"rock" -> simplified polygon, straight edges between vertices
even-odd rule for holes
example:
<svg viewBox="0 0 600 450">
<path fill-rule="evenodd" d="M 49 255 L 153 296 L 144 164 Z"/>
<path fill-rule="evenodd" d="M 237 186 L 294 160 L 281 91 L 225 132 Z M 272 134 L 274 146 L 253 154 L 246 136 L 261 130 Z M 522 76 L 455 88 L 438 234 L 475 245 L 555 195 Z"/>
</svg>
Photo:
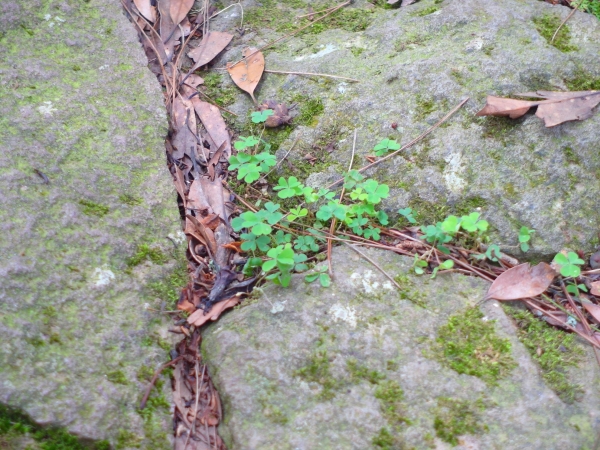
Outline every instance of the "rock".
<svg viewBox="0 0 600 450">
<path fill-rule="evenodd" d="M 170 385 L 163 380 L 148 409 L 138 414 L 138 404 L 154 370 L 169 359 L 170 338 L 166 334 L 165 319 L 146 308 L 162 309 L 180 286 L 172 282 L 181 272 L 182 257 L 167 236 L 180 241 L 176 195 L 165 162 L 163 138 L 168 130 L 161 90 L 153 75 L 146 68 L 147 63 L 133 26 L 123 14 L 120 2 L 34 1 L 3 2 L 0 6 L 0 106 L 0 230 L 0 403 L 19 409 L 40 424 L 64 427 L 85 440 L 107 440 L 117 448 L 169 448 L 170 431 Z"/>
<path fill-rule="evenodd" d="M 266 69 L 334 74 L 359 79 L 360 83 L 325 78 L 265 73 L 256 98 L 297 103 L 301 112 L 311 101 L 323 100 L 324 112 L 292 133 L 277 153 L 281 159 L 299 134 L 301 139 L 287 158 L 295 167 L 279 166 L 279 174 L 307 177 L 313 171 L 325 174 L 317 184 L 329 182 L 346 172 L 350 158 L 353 130 L 358 129 L 356 168 L 367 164 L 365 157 L 381 139 L 392 138 L 405 145 L 430 127 L 467 96 L 471 99 L 454 117 L 414 147 L 367 173 L 393 189 L 384 206 L 390 214 L 410 205 L 426 223 L 433 223 L 452 213 L 462 214 L 480 210 L 496 231 L 494 241 L 515 253 L 520 226 L 536 230 L 530 255 L 548 256 L 567 246 L 592 250 L 600 222 L 599 168 L 600 115 L 597 110 L 591 119 L 548 128 L 531 113 L 519 120 L 475 116 L 488 95 L 507 96 L 538 89 L 555 90 L 580 90 L 586 81 L 600 86 L 600 56 L 596 48 L 600 38 L 600 23 L 594 16 L 578 12 L 567 22 L 568 33 L 551 46 L 544 37 L 568 15 L 570 9 L 539 1 L 516 1 L 475 0 L 434 2 L 425 0 L 397 9 L 366 9 L 365 2 L 354 2 L 339 19 L 317 23 L 310 30 L 266 50 Z M 258 7 L 245 9 L 246 34 L 222 56 L 221 62 L 237 60 L 243 45 L 264 44 L 294 29 L 300 23 L 292 18 L 306 12 L 302 2 L 293 2 L 298 9 L 291 11 L 283 4 L 271 9 L 267 18 Z M 302 156 L 309 152 L 316 156 L 312 145 L 323 147 L 332 142 L 338 144 L 334 153 L 320 152 L 317 165 L 302 164 Z M 244 130 L 247 112 L 252 106 L 248 96 L 240 94 L 237 102 L 229 108 L 241 114 L 238 126 Z M 217 25 L 227 30 L 239 25 L 239 13 L 233 7 L 217 19 Z M 265 0 L 256 4 L 264 9 L 278 2 Z"/>
<path fill-rule="evenodd" d="M 269 285 L 247 302 L 206 329 L 203 339 L 204 356 L 224 405 L 224 421 L 218 430 L 232 449 L 309 449 L 428 448 L 447 449 L 460 442 L 460 448 L 544 449 L 548 448 L 577 449 L 592 447 L 600 421 L 600 397 L 596 388 L 600 372 L 589 347 L 579 367 L 569 373 L 569 383 L 581 383 L 583 389 L 575 402 L 559 391 L 564 403 L 542 378 L 544 374 L 516 336 L 516 327 L 496 301 L 484 303 L 480 310 L 468 310 L 483 298 L 489 284 L 479 279 L 455 274 L 440 274 L 435 280 L 410 274 L 411 259 L 380 250 L 364 251 L 403 286 L 400 292 L 378 270 L 347 248 L 333 249 L 334 282 L 330 288 L 304 284 L 299 275 L 288 290 Z M 499 376 L 461 374 L 448 365 L 456 360 L 436 357 L 435 346 L 453 333 L 441 334 L 450 317 L 454 327 L 477 323 L 479 334 L 495 340 L 482 354 L 475 345 L 476 367 L 488 356 L 507 369 Z M 579 353 L 583 345 L 576 343 L 564 348 L 565 352 Z M 470 336 L 468 342 L 476 342 L 479 336 Z"/>
</svg>

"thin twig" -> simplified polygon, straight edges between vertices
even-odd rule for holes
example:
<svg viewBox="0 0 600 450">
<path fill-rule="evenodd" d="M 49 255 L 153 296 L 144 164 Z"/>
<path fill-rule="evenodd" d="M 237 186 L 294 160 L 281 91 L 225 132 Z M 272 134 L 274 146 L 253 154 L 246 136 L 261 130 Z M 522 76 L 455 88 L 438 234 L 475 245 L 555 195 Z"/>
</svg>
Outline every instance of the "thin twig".
<svg viewBox="0 0 600 450">
<path fill-rule="evenodd" d="M 195 363 L 196 385 L 195 403 L 193 419 L 192 420 L 192 428 L 187 435 L 183 450 L 186 450 L 188 444 L 191 436 L 195 431 L 195 427 L 197 416 L 198 410 L 198 406 L 200 394 L 199 378 L 198 377 L 199 373 L 198 362 L 196 359 Z M 202 375 L 202 382 L 204 377 L 204 371 L 206 367 L 204 364 Z M 210 445 L 210 438 L 209 443 Z"/>
<path fill-rule="evenodd" d="M 574 327 L 563 321 L 558 317 L 548 311 L 543 309 L 531 301 L 536 299 L 528 298 L 530 299 L 522 299 L 522 301 L 529 305 L 540 312 L 552 318 L 558 322 L 564 327 L 574 332 L 581 337 L 589 342 L 595 347 L 600 348 L 600 342 L 582 333 Z"/>
<path fill-rule="evenodd" d="M 183 356 L 179 356 L 169 362 L 164 364 L 157 369 L 154 374 L 152 378 L 140 403 L 140 410 L 145 408 L 148 399 L 152 389 L 155 384 L 157 379 L 160 375 L 164 369 L 175 364 L 183 358 Z"/>
<path fill-rule="evenodd" d="M 423 133 L 402 147 L 398 150 L 372 163 L 359 169 L 358 168 L 358 172 L 362 172 L 376 165 L 393 157 L 399 153 L 411 147 L 424 138 L 440 126 L 461 108 L 469 99 L 468 97 L 463 100 L 456 106 L 447 114 L 435 124 Z M 327 186 L 328 189 L 344 181 L 344 179 L 342 178 Z"/>
<path fill-rule="evenodd" d="M 318 14 L 326 12 L 336 7 L 334 6 L 318 11 L 316 11 L 302 15 L 296 17 L 297 19 L 306 17 L 311 16 L 315 16 L 313 15 Z"/>
<path fill-rule="evenodd" d="M 561 277 L 560 284 L 562 289 L 571 307 L 574 311 L 580 321 L 583 325 L 586 331 L 590 337 L 593 337 L 593 333 L 583 313 L 579 309 L 576 305 L 566 287 L 562 278 Z M 600 366 L 600 354 L 598 353 L 598 349 L 594 346 L 594 352 L 599 368 Z"/>
<path fill-rule="evenodd" d="M 277 169 L 282 162 L 286 159 L 289 154 L 293 149 L 299 140 L 301 136 L 301 132 L 296 138 L 288 151 L 284 156 L 263 178 L 265 178 L 275 170 Z"/>
<path fill-rule="evenodd" d="M 362 252 L 360 251 L 352 245 L 344 241 L 343 241 L 345 245 L 346 245 L 359 254 L 369 262 L 375 267 L 394 284 L 398 289 L 402 290 L 402 287 L 382 268 L 370 258 Z"/>
<path fill-rule="evenodd" d="M 249 58 L 264 49 L 270 47 L 275 44 L 285 39 L 292 37 L 307 28 L 330 15 L 345 6 L 351 3 L 351 0 L 350 0 L 338 5 L 328 13 L 318 18 L 312 22 L 307 25 L 300 28 L 289 34 L 268 43 L 249 54 L 232 64 L 225 68 L 232 68 L 241 62 Z"/>
<path fill-rule="evenodd" d="M 572 10 L 559 26 L 553 35 L 551 39 L 550 44 L 552 44 L 561 28 L 565 25 L 568 20 L 572 17 L 579 7 L 582 2 L 583 4 L 583 0 L 582 0 L 574 6 Z"/>
<path fill-rule="evenodd" d="M 269 70 L 265 70 L 263 71 L 268 73 L 283 74 L 301 75 L 310 76 L 316 76 L 332 78 L 346 80 L 351 82 L 355 82 L 359 83 L 361 81 L 356 79 L 345 77 L 327 74 L 320 73 L 302 72 L 283 71 Z"/>
<path fill-rule="evenodd" d="M 328 271 L 330 278 L 333 279 L 332 256 L 332 242 L 331 238 L 327 238 L 327 251 Z M 357 134 L 357 129 L 355 129 L 352 150 L 351 157 L 348 169 L 348 173 L 351 171 L 354 160 L 356 146 Z M 331 222 L 329 234 L 334 236 L 337 221 L 336 217 L 333 217 Z M 339 202 L 342 202 L 345 191 L 345 187 L 342 187 L 342 190 L 340 194 Z"/>
</svg>

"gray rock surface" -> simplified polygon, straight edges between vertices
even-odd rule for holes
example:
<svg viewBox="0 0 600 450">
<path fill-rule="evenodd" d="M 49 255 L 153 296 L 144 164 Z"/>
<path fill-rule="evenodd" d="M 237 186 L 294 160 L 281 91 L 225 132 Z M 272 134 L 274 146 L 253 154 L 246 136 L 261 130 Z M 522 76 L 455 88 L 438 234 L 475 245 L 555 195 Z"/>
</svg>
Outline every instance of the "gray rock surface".
<svg viewBox="0 0 600 450">
<path fill-rule="evenodd" d="M 358 0 L 350 8 L 369 24 L 364 31 L 350 31 L 355 21 L 324 26 L 321 33 L 305 32 L 265 50 L 267 69 L 332 74 L 360 79 L 360 84 L 325 78 L 267 74 L 257 91 L 257 98 L 291 102 L 299 94 L 323 100 L 324 112 L 315 123 L 300 127 L 286 141 L 277 155 L 281 158 L 301 132 L 300 140 L 287 159 L 295 166 L 289 174 L 300 175 L 314 185 L 323 185 L 343 175 L 349 162 L 354 128 L 358 129 L 357 160 L 354 167 L 366 165 L 365 157 L 382 138 L 395 138 L 404 145 L 423 132 L 467 96 L 471 99 L 456 116 L 415 147 L 368 173 L 393 189 L 384 205 L 391 214 L 401 207 L 410 206 L 429 222 L 449 214 L 470 212 L 478 208 L 496 231 L 496 242 L 506 247 L 517 244 L 518 229 L 523 225 L 536 230 L 532 251 L 545 256 L 566 246 L 593 249 L 600 223 L 599 169 L 600 113 L 583 122 L 571 122 L 549 129 L 532 113 L 519 120 L 474 117 L 483 106 L 487 95 L 508 96 L 537 89 L 564 90 L 585 79 L 600 82 L 600 22 L 592 15 L 577 12 L 568 22 L 570 39 L 563 40 L 573 51 L 562 51 L 550 45 L 537 29 L 540 21 L 552 17 L 560 23 L 570 9 L 535 0 L 490 0 L 442 1 L 424 0 L 407 7 L 389 11 Z M 244 45 L 260 46 L 295 29 L 294 16 L 304 13 L 309 2 L 265 2 L 244 2 L 246 24 L 251 27 L 221 59 L 235 61 Z M 232 30 L 240 21 L 239 9 L 233 7 L 218 18 L 214 29 Z M 242 93 L 231 109 L 242 114 L 239 123 L 241 128 L 252 102 Z M 322 158 L 311 175 L 298 169 L 307 165 L 302 158 L 310 152 Z M 320 141 L 323 149 L 328 142 L 337 143 L 337 149 L 329 155 L 312 147 Z M 273 11 L 271 21 L 255 12 L 263 4 Z M 298 100 L 300 110 L 306 98 Z M 390 128 L 397 121 L 397 131 Z M 279 171 L 285 173 L 285 163 Z"/>
<path fill-rule="evenodd" d="M 166 168 L 163 141 L 167 125 L 160 87 L 146 67 L 147 62 L 131 23 L 124 17 L 119 1 L 33 1 L 0 1 L 0 279 L 0 402 L 22 409 L 39 423 L 65 426 L 71 432 L 88 439 L 107 439 L 118 448 L 168 448 L 170 415 L 167 401 L 138 415 L 137 408 L 149 374 L 168 358 L 169 345 L 163 321 L 145 308 L 159 308 L 173 288 L 167 284 L 176 263 L 170 235 L 178 239 L 178 215 L 175 192 Z M 170 386 L 165 382 L 161 399 L 170 399 Z"/>
<path fill-rule="evenodd" d="M 488 286 L 481 280 L 456 274 L 443 274 L 434 280 L 409 274 L 411 263 L 407 258 L 379 250 L 367 251 L 389 274 L 400 279 L 404 289 L 398 292 L 380 272 L 348 248 L 335 248 L 332 261 L 337 280 L 329 289 L 304 284 L 299 275 L 288 290 L 269 286 L 251 302 L 209 326 L 204 335 L 204 355 L 224 404 L 225 420 L 219 430 L 231 449 L 278 449 L 379 449 L 384 448 L 447 449 L 453 447 L 436 436 L 435 424 L 445 397 L 472 405 L 479 400 L 486 404 L 476 419 L 481 431 L 458 438 L 459 449 L 591 449 L 600 423 L 600 396 L 597 390 L 600 371 L 589 350 L 585 362 L 570 376 L 586 389 L 581 401 L 567 406 L 542 382 L 539 369 L 515 335 L 515 327 L 496 301 L 483 304 L 484 320 L 495 320 L 496 335 L 509 340 L 516 367 L 496 385 L 486 383 L 477 377 L 458 373 L 428 356 L 431 343 L 450 315 L 478 303 Z M 410 423 L 396 427 L 380 388 L 396 385 L 404 391 L 404 398 L 397 410 Z M 389 446 L 375 445 L 382 429 L 387 429 L 396 441 Z M 362 375 L 354 376 L 348 362 L 364 368 Z M 425 301 L 426 308 L 419 307 L 407 299 Z M 311 366 L 315 369 L 313 378 L 308 377 Z"/>
</svg>

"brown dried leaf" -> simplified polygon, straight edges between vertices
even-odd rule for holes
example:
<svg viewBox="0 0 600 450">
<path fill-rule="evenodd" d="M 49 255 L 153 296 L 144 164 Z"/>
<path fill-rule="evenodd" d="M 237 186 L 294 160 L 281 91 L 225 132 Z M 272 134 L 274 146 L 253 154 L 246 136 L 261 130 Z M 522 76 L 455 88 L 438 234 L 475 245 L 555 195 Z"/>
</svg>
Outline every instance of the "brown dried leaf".
<svg viewBox="0 0 600 450">
<path fill-rule="evenodd" d="M 195 74 L 190 74 L 186 79 L 185 84 L 186 84 L 194 88 L 195 88 L 199 85 L 204 84 L 204 79 L 199 76 Z"/>
<path fill-rule="evenodd" d="M 218 319 L 222 312 L 239 304 L 241 300 L 240 297 L 234 296 L 227 300 L 224 300 L 213 305 L 209 312 L 208 311 L 205 315 L 203 310 L 199 309 L 189 316 L 187 320 L 189 324 L 199 327 L 210 320 L 214 321 Z"/>
<path fill-rule="evenodd" d="M 593 318 L 595 322 L 600 324 L 600 306 L 597 305 L 586 299 L 582 297 L 580 298 L 582 305 L 585 309 Z"/>
<path fill-rule="evenodd" d="M 178 193 L 182 199 L 185 209 L 187 202 L 186 196 L 185 194 L 187 189 L 185 183 L 184 176 L 182 172 L 176 164 L 174 164 L 175 170 L 175 186 Z"/>
<path fill-rule="evenodd" d="M 266 119 L 265 126 L 268 127 L 277 127 L 286 124 L 290 124 L 292 120 L 288 107 L 283 103 L 278 103 L 273 100 L 267 100 L 258 107 L 259 111 L 269 110 L 267 109 L 273 110 L 273 114 Z"/>
<path fill-rule="evenodd" d="M 158 7 L 160 14 L 160 39 L 159 43 L 154 40 L 154 43 L 160 52 L 164 51 L 166 56 L 162 58 L 162 62 L 165 64 L 170 61 L 174 53 L 175 40 L 173 38 L 174 31 L 177 27 L 177 23 L 174 23 L 169 13 L 172 1 L 174 2 L 178 0 L 159 0 Z M 156 35 L 152 32 L 153 37 Z"/>
<path fill-rule="evenodd" d="M 485 298 L 487 299 L 506 300 L 515 300 L 524 298 L 533 297 L 542 293 L 550 286 L 556 274 L 550 265 L 542 262 L 532 268 L 528 263 L 521 264 L 510 269 L 502 273 L 491 285 Z"/>
<path fill-rule="evenodd" d="M 194 4 L 194 0 L 170 0 L 169 11 L 170 17 L 174 24 L 179 24 L 186 16 Z"/>
<path fill-rule="evenodd" d="M 203 38 L 199 46 L 188 52 L 188 56 L 196 62 L 190 71 L 191 73 L 199 67 L 209 63 L 211 61 L 229 44 L 234 35 L 224 32 L 213 31 L 208 33 L 206 37 Z"/>
<path fill-rule="evenodd" d="M 531 107 L 538 106 L 536 116 L 544 120 L 546 127 L 552 127 L 568 121 L 587 119 L 592 116 L 593 110 L 600 102 L 600 91 L 586 91 L 565 92 L 537 91 L 518 94 L 525 97 L 536 97 L 546 100 L 530 101 L 488 96 L 484 107 L 476 116 L 508 116 L 513 119 L 523 116 Z"/>
<path fill-rule="evenodd" d="M 225 122 L 218 108 L 210 103 L 204 102 L 195 97 L 192 100 L 193 105 L 196 112 L 214 143 L 219 147 L 224 143 L 223 152 L 223 156 L 227 159 L 231 156 L 231 139 Z"/>
<path fill-rule="evenodd" d="M 590 292 L 591 294 L 596 296 L 600 296 L 600 281 L 595 281 L 591 283 L 591 288 Z"/>
<path fill-rule="evenodd" d="M 264 70 L 265 64 L 264 55 L 255 48 L 249 47 L 242 52 L 244 59 L 235 65 L 227 64 L 227 69 L 234 83 L 241 89 L 250 94 L 254 102 L 257 103 L 253 93 L 260 80 Z"/>
<path fill-rule="evenodd" d="M 151 4 L 151 0 L 133 0 L 136 7 L 142 16 L 143 16 L 149 21 L 153 23 L 156 22 L 156 9 Z"/>
</svg>

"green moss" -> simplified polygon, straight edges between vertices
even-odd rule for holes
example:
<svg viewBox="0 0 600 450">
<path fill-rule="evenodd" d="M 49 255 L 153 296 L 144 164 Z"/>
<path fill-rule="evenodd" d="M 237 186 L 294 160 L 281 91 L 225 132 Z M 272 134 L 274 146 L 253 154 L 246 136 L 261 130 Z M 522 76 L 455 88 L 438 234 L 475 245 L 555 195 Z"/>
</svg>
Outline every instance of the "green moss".
<svg viewBox="0 0 600 450">
<path fill-rule="evenodd" d="M 269 28 L 279 32 L 289 32 L 311 23 L 307 18 L 295 19 L 299 9 L 306 9 L 306 3 L 301 0 L 285 1 L 261 0 L 257 6 L 246 11 L 244 15 L 245 22 L 258 29 Z M 317 34 L 329 29 L 341 29 L 352 32 L 364 31 L 372 21 L 373 10 L 345 7 L 308 27 L 303 33 L 308 34 Z M 310 5 L 316 10 L 322 10 L 335 4 L 324 2 Z"/>
<path fill-rule="evenodd" d="M 346 7 L 337 11 L 308 29 L 309 32 L 314 33 L 319 33 L 327 29 L 340 29 L 351 32 L 356 32 L 363 31 L 369 26 L 373 19 L 372 16 L 374 11 L 363 9 Z M 332 5 L 325 6 L 325 7 L 334 6 Z"/>
<path fill-rule="evenodd" d="M 572 148 L 570 147 L 565 147 L 563 150 L 565 157 L 566 162 L 570 164 L 575 164 L 579 165 L 581 162 L 579 158 Z"/>
<path fill-rule="evenodd" d="M 506 376 L 517 365 L 512 357 L 510 342 L 506 339 L 499 338 L 495 333 L 494 321 L 484 321 L 482 312 L 475 307 L 450 316 L 446 325 L 439 328 L 436 340 L 431 345 L 432 356 L 445 366 L 450 368 L 461 374 L 465 374 L 475 376 L 492 385 L 496 384 L 498 380 Z"/>
<path fill-rule="evenodd" d="M 147 287 L 154 296 L 159 298 L 164 301 L 169 305 L 174 307 L 179 298 L 180 290 L 187 285 L 188 281 L 187 262 L 182 254 L 177 260 L 176 264 L 172 271 L 166 276 L 158 280 L 152 281 L 147 284 Z"/>
<path fill-rule="evenodd" d="M 218 105 L 224 107 L 234 103 L 240 91 L 234 85 L 225 85 L 223 82 L 223 75 L 216 72 L 208 72 L 206 73 L 202 73 L 202 77 L 204 81 L 203 85 L 204 87 L 203 92 L 214 102 Z"/>
<path fill-rule="evenodd" d="M 319 121 L 315 118 L 324 112 L 324 106 L 320 98 L 311 98 L 302 94 L 293 96 L 292 101 L 298 103 L 300 107 L 299 113 L 294 120 L 296 124 L 310 126 L 315 127 Z"/>
<path fill-rule="evenodd" d="M 350 50 L 353 56 L 358 57 L 363 53 L 365 49 L 364 48 L 356 47 L 352 47 Z"/>
<path fill-rule="evenodd" d="M 440 9 L 438 6 L 433 5 L 424 8 L 414 13 L 413 15 L 418 17 L 422 17 L 434 13 Z"/>
<path fill-rule="evenodd" d="M 80 200 L 79 203 L 82 207 L 82 212 L 86 215 L 91 216 L 102 217 L 109 212 L 109 207 L 87 200 Z"/>
<path fill-rule="evenodd" d="M 580 68 L 573 77 L 565 80 L 566 85 L 570 91 L 600 90 L 600 77 L 594 75 Z"/>
<path fill-rule="evenodd" d="M 472 197 L 463 199 L 456 203 L 451 207 L 453 213 L 459 216 L 467 215 L 475 211 L 479 208 L 483 208 L 487 205 L 487 201 L 483 198 L 479 196 Z"/>
<path fill-rule="evenodd" d="M 410 301 L 416 305 L 425 308 L 426 306 L 426 299 L 419 289 L 415 287 L 415 285 L 411 278 L 405 273 L 400 273 L 393 278 L 402 288 L 399 292 L 400 299 Z"/>
<path fill-rule="evenodd" d="M 377 384 L 381 381 L 385 379 L 385 375 L 384 375 L 377 371 L 368 369 L 366 366 L 360 365 L 356 360 L 350 359 L 352 360 L 347 360 L 347 369 L 350 373 L 352 382 L 356 383 L 362 380 L 367 381 L 372 384 Z"/>
<path fill-rule="evenodd" d="M 397 433 L 393 434 L 386 428 L 381 428 L 376 436 L 371 441 L 374 447 L 383 450 L 403 450 L 408 448 L 404 442 Z"/>
<path fill-rule="evenodd" d="M 421 224 L 434 224 L 439 221 L 443 221 L 449 213 L 450 209 L 447 205 L 428 202 L 418 197 L 414 197 L 409 201 L 408 206 L 412 208 L 416 216 L 417 222 Z"/>
<path fill-rule="evenodd" d="M 316 349 L 310 356 L 305 366 L 295 371 L 294 374 L 299 377 L 308 382 L 313 382 L 321 385 L 322 389 L 319 397 L 326 400 L 331 399 L 336 395 L 335 391 L 337 390 L 341 383 L 333 377 L 330 370 L 330 360 L 326 349 Z"/>
<path fill-rule="evenodd" d="M 520 125 L 521 121 L 517 119 L 511 119 L 507 117 L 489 116 L 484 118 L 474 118 L 474 121 L 482 126 L 482 136 L 486 138 L 490 138 L 499 140 L 504 143 L 509 134 Z"/>
<path fill-rule="evenodd" d="M 403 51 L 412 46 L 416 46 L 423 45 L 432 37 L 426 34 L 422 34 L 415 31 L 409 31 L 404 34 L 394 42 L 394 50 L 399 53 Z"/>
<path fill-rule="evenodd" d="M 517 336 L 527 349 L 532 357 L 539 365 L 543 379 L 552 390 L 566 403 L 572 403 L 580 398 L 583 393 L 582 386 L 570 380 L 566 369 L 570 366 L 576 366 L 583 361 L 585 353 L 581 345 L 577 343 L 574 335 L 550 326 L 544 322 L 537 319 L 528 311 L 505 305 L 505 310 L 513 319 L 518 327 Z"/>
<path fill-rule="evenodd" d="M 11 442 L 15 441 L 21 436 L 26 436 L 35 440 L 39 448 L 43 450 L 110 450 L 110 444 L 106 441 L 91 442 L 82 440 L 73 435 L 69 434 L 65 429 L 56 427 L 43 427 L 34 423 L 28 416 L 10 407 L 0 404 L 0 448 L 11 448 Z"/>
<path fill-rule="evenodd" d="M 458 445 L 458 437 L 463 435 L 470 434 L 474 435 L 483 433 L 487 431 L 487 426 L 481 424 L 481 412 L 486 409 L 484 402 L 480 399 L 474 402 L 443 397 L 438 399 L 437 406 L 434 410 L 434 427 L 437 437 L 446 442 L 452 445 Z"/>
<path fill-rule="evenodd" d="M 117 384 L 128 385 L 129 381 L 125 374 L 120 370 L 116 370 L 116 371 L 109 372 L 107 375 L 107 379 L 111 382 Z"/>
<path fill-rule="evenodd" d="M 548 43 L 563 52 L 568 52 L 577 50 L 577 47 L 569 44 L 570 40 L 570 31 L 568 25 L 563 25 L 552 42 L 552 38 L 562 22 L 561 18 L 552 14 L 546 14 L 542 16 L 534 18 L 533 20 L 535 27 L 542 37 L 544 37 Z"/>
<path fill-rule="evenodd" d="M 152 263 L 161 265 L 167 262 L 168 258 L 160 249 L 150 247 L 148 244 L 142 244 L 138 246 L 135 254 L 127 260 L 127 266 L 132 267 L 138 266 L 138 265 L 147 260 L 151 261 Z"/>
<path fill-rule="evenodd" d="M 381 380 L 375 391 L 375 396 L 380 402 L 381 409 L 384 416 L 391 425 L 410 424 L 410 420 L 405 415 L 405 407 L 402 402 L 404 397 L 403 391 L 398 383 L 393 380 Z"/>
<path fill-rule="evenodd" d="M 415 118 L 418 120 L 422 120 L 429 116 L 433 112 L 436 110 L 435 103 L 431 98 L 426 98 L 419 94 L 416 98 L 416 114 Z"/>
<path fill-rule="evenodd" d="M 279 149 L 281 145 L 289 136 L 293 130 L 293 127 L 290 125 L 286 125 L 279 127 L 275 128 L 265 129 L 263 135 L 263 139 L 271 145 L 271 151 L 273 152 Z"/>
<path fill-rule="evenodd" d="M 131 207 L 139 205 L 142 203 L 142 200 L 139 198 L 129 194 L 123 194 L 119 196 L 119 200 L 123 203 Z"/>
</svg>

